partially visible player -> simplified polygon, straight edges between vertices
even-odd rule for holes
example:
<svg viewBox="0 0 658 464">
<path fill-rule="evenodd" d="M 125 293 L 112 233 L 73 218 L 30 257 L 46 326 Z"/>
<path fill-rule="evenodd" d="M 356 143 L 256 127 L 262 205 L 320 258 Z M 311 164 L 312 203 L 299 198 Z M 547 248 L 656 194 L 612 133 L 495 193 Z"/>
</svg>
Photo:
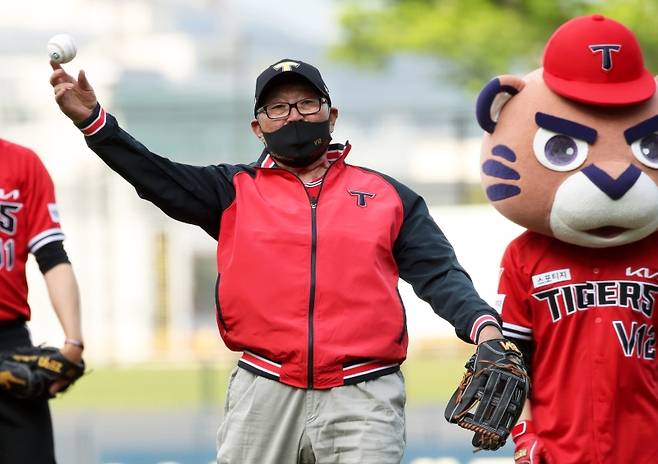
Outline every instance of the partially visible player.
<svg viewBox="0 0 658 464">
<path fill-rule="evenodd" d="M 0 354 L 32 344 L 26 323 L 32 316 L 27 300 L 28 290 L 25 268 L 29 254 L 33 254 L 44 277 L 51 301 L 66 337 L 61 351 L 70 361 L 81 362 L 83 348 L 80 318 L 78 286 L 70 263 L 63 246 L 64 235 L 62 231 L 51 178 L 37 155 L 28 148 L 0 139 Z M 36 400 L 16 399 L 4 390 L 9 388 L 8 379 L 0 377 L 0 464 L 53 464 L 55 460 L 54 444 L 51 417 L 47 398 Z M 60 382 L 52 385 L 49 394 L 54 395 L 67 385 Z"/>
</svg>

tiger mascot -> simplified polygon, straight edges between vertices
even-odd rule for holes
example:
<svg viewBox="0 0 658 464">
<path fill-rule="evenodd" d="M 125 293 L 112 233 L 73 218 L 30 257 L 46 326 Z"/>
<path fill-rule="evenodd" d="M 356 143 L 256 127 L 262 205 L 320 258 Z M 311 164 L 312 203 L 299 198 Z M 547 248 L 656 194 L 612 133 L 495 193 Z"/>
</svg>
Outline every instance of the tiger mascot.
<svg viewBox="0 0 658 464">
<path fill-rule="evenodd" d="M 492 80 L 482 89 L 477 102 L 477 121 L 485 131 L 481 155 L 481 180 L 487 198 L 502 215 L 528 229 L 508 245 L 502 259 L 497 305 L 502 313 L 504 335 L 518 343 L 531 370 L 532 388 L 522 416 L 512 432 L 516 464 L 658 464 L 658 367 L 656 361 L 658 273 L 658 101 L 655 78 L 645 68 L 641 50 L 635 35 L 622 24 L 600 15 L 574 18 L 558 28 L 546 44 L 542 67 L 521 78 L 505 74 Z"/>
</svg>

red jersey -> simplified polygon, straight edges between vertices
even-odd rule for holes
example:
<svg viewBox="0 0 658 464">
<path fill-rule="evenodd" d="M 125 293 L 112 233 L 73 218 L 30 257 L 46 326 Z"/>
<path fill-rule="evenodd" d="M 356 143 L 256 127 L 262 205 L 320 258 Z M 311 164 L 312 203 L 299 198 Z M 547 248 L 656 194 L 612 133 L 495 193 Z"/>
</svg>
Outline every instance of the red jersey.
<svg viewBox="0 0 658 464">
<path fill-rule="evenodd" d="M 658 368 L 656 363 L 655 328 L 658 322 L 655 299 L 658 295 L 658 232 L 633 244 L 611 248 L 586 248 L 568 244 L 533 232 L 525 232 L 508 246 L 502 261 L 499 302 L 502 306 L 503 332 L 506 337 L 533 342 L 531 403 L 533 421 L 539 435 L 558 464 L 654 464 L 658 462 L 658 442 L 653 424 L 658 423 Z"/>
<path fill-rule="evenodd" d="M 52 180 L 44 166 L 36 154 L 27 148 L 0 139 L 0 321 L 9 321 L 20 318 L 30 320 L 30 310 L 27 300 L 28 290 L 25 269 L 28 253 L 33 253 L 46 244 L 63 240 L 64 236 L 60 227 Z"/>
</svg>

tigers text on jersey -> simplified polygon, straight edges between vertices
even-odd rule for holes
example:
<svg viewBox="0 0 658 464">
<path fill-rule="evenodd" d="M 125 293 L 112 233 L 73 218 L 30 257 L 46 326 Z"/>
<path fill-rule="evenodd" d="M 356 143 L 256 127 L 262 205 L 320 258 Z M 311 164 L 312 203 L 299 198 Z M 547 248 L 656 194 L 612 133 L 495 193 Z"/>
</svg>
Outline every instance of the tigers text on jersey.
<svg viewBox="0 0 658 464">
<path fill-rule="evenodd" d="M 27 300 L 28 289 L 25 272 L 25 266 L 29 253 L 33 253 L 46 244 L 65 239 L 60 227 L 52 180 L 36 153 L 26 148 L 0 139 L 0 322 L 21 319 L 30 320 L 30 310 Z"/>
<path fill-rule="evenodd" d="M 534 424 L 556 462 L 563 464 L 606 464 L 631 463 L 646 464 L 658 462 L 658 443 L 654 426 L 658 421 L 658 366 L 656 362 L 656 340 L 658 284 L 658 232 L 633 244 L 611 248 L 583 248 L 532 232 L 526 232 L 509 244 L 503 259 L 499 289 L 505 337 L 533 342 L 531 403 Z"/>
</svg>

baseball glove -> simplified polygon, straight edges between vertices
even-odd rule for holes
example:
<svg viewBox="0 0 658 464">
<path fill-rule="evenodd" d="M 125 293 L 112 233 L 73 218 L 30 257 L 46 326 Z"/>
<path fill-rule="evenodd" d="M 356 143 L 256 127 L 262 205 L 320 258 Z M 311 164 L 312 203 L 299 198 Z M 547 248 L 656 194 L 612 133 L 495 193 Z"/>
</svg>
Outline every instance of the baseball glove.
<svg viewBox="0 0 658 464">
<path fill-rule="evenodd" d="M 524 366 L 521 353 L 514 343 L 505 339 L 494 339 L 479 344 L 475 353 L 466 364 L 466 372 L 460 384 L 448 403 L 444 414 L 448 421 L 475 432 L 472 442 L 476 449 L 495 450 L 503 446 L 512 428 L 519 418 L 529 390 L 529 378 Z"/>
<path fill-rule="evenodd" d="M 14 397 L 22 399 L 40 399 L 53 397 L 49 391 L 51 385 L 57 381 L 63 380 L 67 385 L 59 391 L 64 391 L 85 373 L 85 362 L 76 363 L 69 360 L 56 348 L 44 346 L 38 347 L 21 347 L 12 352 L 8 352 L 0 354 L 0 390 L 4 390 Z"/>
</svg>

